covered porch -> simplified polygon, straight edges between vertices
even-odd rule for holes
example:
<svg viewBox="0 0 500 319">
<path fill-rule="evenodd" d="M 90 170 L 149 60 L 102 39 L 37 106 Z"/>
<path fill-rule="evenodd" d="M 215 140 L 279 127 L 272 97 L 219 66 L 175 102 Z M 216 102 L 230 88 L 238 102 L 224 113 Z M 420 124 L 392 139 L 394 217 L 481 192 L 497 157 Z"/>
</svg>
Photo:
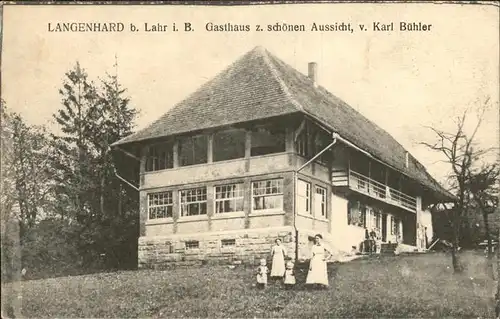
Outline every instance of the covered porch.
<svg viewBox="0 0 500 319">
<path fill-rule="evenodd" d="M 349 203 L 347 223 L 352 231 L 356 233 L 361 242 L 357 248 L 360 253 L 379 253 L 400 251 L 426 251 L 424 227 L 421 220 L 422 212 L 422 198 L 421 189 L 417 183 L 406 176 L 381 163 L 368 158 L 359 152 L 348 150 L 342 145 L 334 150 L 334 157 L 331 174 L 332 185 L 335 192 L 348 199 Z"/>
</svg>

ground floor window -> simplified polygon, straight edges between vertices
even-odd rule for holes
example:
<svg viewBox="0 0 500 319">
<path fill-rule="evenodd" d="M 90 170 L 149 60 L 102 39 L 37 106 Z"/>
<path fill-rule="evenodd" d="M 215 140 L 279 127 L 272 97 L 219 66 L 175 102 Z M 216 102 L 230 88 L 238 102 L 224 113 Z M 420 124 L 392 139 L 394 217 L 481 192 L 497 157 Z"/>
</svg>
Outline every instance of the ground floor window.
<svg viewBox="0 0 500 319">
<path fill-rule="evenodd" d="M 297 208 L 299 213 L 308 214 L 312 214 L 311 209 L 311 184 L 302 180 L 299 179 L 297 185 Z"/>
<path fill-rule="evenodd" d="M 323 218 L 327 218 L 326 207 L 326 189 L 322 187 L 316 186 L 315 195 L 315 214 L 320 216 Z"/>
<path fill-rule="evenodd" d="M 252 209 L 255 210 L 278 209 L 283 209 L 283 179 L 271 179 L 273 180 L 256 181 L 252 183 Z"/>
<path fill-rule="evenodd" d="M 381 229 L 381 212 L 376 209 L 371 208 L 369 211 L 369 221 L 368 225 L 367 225 L 370 229 L 379 230 Z"/>
<path fill-rule="evenodd" d="M 238 212 L 242 212 L 243 210 L 244 195 L 243 184 L 242 183 L 238 184 L 215 186 L 215 212 L 217 213 Z"/>
<path fill-rule="evenodd" d="M 374 217 L 375 227 L 377 230 L 381 230 L 381 224 L 382 226 L 381 220 L 382 222 L 381 213 L 378 211 L 374 211 L 374 215 L 375 215 Z"/>
<path fill-rule="evenodd" d="M 391 215 L 391 235 L 400 235 L 401 233 L 401 221 L 398 217 L 394 216 Z"/>
<path fill-rule="evenodd" d="M 350 200 L 349 204 L 348 213 L 348 225 L 352 225 L 360 227 L 366 227 L 366 210 L 367 212 L 366 206 L 363 205 L 359 202 L 351 202 Z"/>
<path fill-rule="evenodd" d="M 167 218 L 172 218 L 173 214 L 173 205 L 172 192 L 168 191 L 164 192 L 152 193 L 148 194 L 148 217 L 151 221 L 151 219 Z"/>
<path fill-rule="evenodd" d="M 185 190 L 181 190 L 180 193 L 181 215 L 182 217 L 186 216 L 207 215 L 207 196 L 206 187 L 202 187 L 200 188 L 196 188 Z"/>
</svg>

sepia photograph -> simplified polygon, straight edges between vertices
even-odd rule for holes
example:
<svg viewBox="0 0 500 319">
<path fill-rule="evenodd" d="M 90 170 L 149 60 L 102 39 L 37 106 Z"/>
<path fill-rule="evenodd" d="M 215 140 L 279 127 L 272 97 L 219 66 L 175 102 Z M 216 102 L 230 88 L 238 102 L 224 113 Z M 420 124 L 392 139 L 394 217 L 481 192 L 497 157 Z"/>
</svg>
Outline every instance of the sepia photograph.
<svg viewBox="0 0 500 319">
<path fill-rule="evenodd" d="M 468 4 L 453 2 L 355 2 L 289 3 L 281 2 L 212 3 L 198 1 L 155 4 L 123 3 L 33 3 L 12 1 L 1 4 L 1 158 L 0 162 L 1 228 L 1 318 L 500 318 L 500 211 L 500 126 L 500 7 L 495 0 Z"/>
</svg>

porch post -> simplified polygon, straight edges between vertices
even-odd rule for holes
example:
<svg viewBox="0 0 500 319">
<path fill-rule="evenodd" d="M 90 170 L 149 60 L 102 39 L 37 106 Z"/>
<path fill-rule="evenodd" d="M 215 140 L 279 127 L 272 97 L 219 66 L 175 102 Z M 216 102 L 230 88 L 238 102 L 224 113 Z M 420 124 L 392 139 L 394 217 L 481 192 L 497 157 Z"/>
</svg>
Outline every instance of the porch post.
<svg viewBox="0 0 500 319">
<path fill-rule="evenodd" d="M 207 150 L 207 163 L 212 163 L 213 161 L 213 140 L 214 134 L 209 134 L 208 136 L 207 143 L 208 141 Z"/>
<path fill-rule="evenodd" d="M 417 195 L 416 200 L 416 246 L 419 251 L 423 251 L 427 248 L 422 245 L 422 228 L 421 224 L 422 208 L 422 197 Z"/>
<path fill-rule="evenodd" d="M 388 168 L 385 168 L 385 185 L 386 199 L 391 200 L 391 196 L 389 188 L 390 187 L 388 183 L 389 181 L 389 172 Z"/>
<path fill-rule="evenodd" d="M 179 163 L 179 141 L 177 138 L 174 142 L 173 147 L 173 168 L 176 168 L 180 166 Z"/>
</svg>

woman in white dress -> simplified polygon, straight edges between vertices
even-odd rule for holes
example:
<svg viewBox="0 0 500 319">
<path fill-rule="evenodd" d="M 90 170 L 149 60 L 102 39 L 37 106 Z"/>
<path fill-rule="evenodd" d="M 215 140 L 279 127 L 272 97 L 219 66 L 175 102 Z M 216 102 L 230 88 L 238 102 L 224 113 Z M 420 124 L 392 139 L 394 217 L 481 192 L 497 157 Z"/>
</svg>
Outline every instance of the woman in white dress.
<svg viewBox="0 0 500 319">
<path fill-rule="evenodd" d="M 313 245 L 311 250 L 312 254 L 310 261 L 310 265 L 308 274 L 306 280 L 306 284 L 310 284 L 319 285 L 326 288 L 329 284 L 328 279 L 327 266 L 326 261 L 331 255 L 325 248 L 321 243 L 322 237 L 319 233 L 315 237 L 315 244 Z"/>
<path fill-rule="evenodd" d="M 270 276 L 275 278 L 278 277 L 282 278 L 284 276 L 285 270 L 285 258 L 287 254 L 286 251 L 285 247 L 281 245 L 281 239 L 277 238 L 271 250 L 272 260 L 271 272 Z"/>
</svg>

